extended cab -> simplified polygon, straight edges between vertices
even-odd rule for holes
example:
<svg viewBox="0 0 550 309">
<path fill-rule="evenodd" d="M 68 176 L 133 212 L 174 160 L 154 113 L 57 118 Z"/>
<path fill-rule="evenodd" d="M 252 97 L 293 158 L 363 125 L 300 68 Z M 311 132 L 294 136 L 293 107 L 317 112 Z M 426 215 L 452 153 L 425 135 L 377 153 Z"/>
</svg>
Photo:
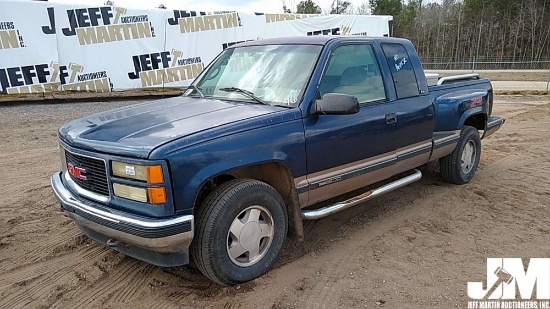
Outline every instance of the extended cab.
<svg viewBox="0 0 550 309">
<path fill-rule="evenodd" d="M 187 264 L 192 260 L 202 273 L 219 284 L 230 285 L 249 281 L 269 271 L 278 256 L 287 235 L 300 238 L 303 234 L 302 220 L 319 219 L 420 179 L 422 174 L 415 168 L 439 159 L 441 177 L 450 183 L 463 184 L 472 180 L 480 159 L 481 140 L 499 129 L 505 119 L 492 116 L 493 92 L 489 80 L 470 75 L 439 79 L 438 85 L 429 86 L 414 46 L 405 39 L 384 38 L 317 36 L 259 40 L 235 45 L 223 51 L 189 87 L 183 96 L 134 105 L 82 118 L 62 126 L 58 132 L 62 170 L 51 177 L 53 190 L 64 211 L 88 237 L 120 252 L 156 265 L 171 267 Z M 326 200 L 324 207 L 314 206 Z"/>
</svg>

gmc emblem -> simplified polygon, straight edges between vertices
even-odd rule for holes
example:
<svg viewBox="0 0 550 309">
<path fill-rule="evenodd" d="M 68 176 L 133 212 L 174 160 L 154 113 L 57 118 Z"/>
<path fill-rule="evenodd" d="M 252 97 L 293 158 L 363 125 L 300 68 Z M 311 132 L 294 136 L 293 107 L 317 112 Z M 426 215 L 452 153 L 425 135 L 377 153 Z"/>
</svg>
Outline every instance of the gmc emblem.
<svg viewBox="0 0 550 309">
<path fill-rule="evenodd" d="M 86 176 L 82 175 L 82 174 L 86 172 L 86 170 L 82 168 L 78 167 L 76 167 L 72 164 L 71 163 L 67 163 L 68 171 L 71 175 L 78 179 L 83 180 L 87 180 Z"/>
</svg>

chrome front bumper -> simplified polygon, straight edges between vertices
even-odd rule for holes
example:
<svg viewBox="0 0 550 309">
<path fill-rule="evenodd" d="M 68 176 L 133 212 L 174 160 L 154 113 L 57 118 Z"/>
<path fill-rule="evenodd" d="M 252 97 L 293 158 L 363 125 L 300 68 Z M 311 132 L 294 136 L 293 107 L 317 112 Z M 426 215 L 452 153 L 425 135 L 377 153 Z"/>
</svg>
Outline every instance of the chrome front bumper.
<svg viewBox="0 0 550 309">
<path fill-rule="evenodd" d="M 89 237 L 109 247 L 133 257 L 156 265 L 169 267 L 183 265 L 188 263 L 188 248 L 192 240 L 194 219 L 192 215 L 176 217 L 165 219 L 152 219 L 123 212 L 108 208 L 94 202 L 80 198 L 67 189 L 62 178 L 62 171 L 51 176 L 51 183 L 55 196 L 60 203 L 63 212 L 74 221 L 79 228 Z"/>
</svg>

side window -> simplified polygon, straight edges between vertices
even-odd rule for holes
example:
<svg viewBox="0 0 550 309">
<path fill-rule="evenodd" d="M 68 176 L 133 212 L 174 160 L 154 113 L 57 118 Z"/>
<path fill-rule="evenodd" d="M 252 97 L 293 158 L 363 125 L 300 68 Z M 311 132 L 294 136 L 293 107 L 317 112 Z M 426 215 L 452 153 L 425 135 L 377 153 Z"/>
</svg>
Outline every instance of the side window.
<svg viewBox="0 0 550 309">
<path fill-rule="evenodd" d="M 397 94 L 398 99 L 413 97 L 419 95 L 419 88 L 415 73 L 409 60 L 409 56 L 404 47 L 400 44 L 383 44 L 382 47 L 391 72 Z"/>
<path fill-rule="evenodd" d="M 321 97 L 328 93 L 340 93 L 355 96 L 360 103 L 382 100 L 386 99 L 386 94 L 382 77 L 380 72 L 380 68 L 371 45 L 348 45 L 337 47 L 329 61 L 327 68 L 321 80 L 319 90 Z"/>
</svg>

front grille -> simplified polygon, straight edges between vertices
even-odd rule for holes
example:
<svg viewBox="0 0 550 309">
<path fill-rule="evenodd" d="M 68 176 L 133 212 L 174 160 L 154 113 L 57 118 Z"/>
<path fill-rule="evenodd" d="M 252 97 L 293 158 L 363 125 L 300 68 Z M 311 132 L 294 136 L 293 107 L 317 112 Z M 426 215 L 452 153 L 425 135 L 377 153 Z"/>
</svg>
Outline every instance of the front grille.
<svg viewBox="0 0 550 309">
<path fill-rule="evenodd" d="M 79 179 L 70 173 L 69 172 L 70 177 L 76 184 L 82 188 L 97 194 L 109 196 L 109 190 L 106 169 L 105 163 L 103 160 L 79 155 L 65 151 L 65 155 L 67 164 L 71 163 L 74 167 L 83 168 L 85 172 L 81 174 L 86 177 L 86 180 Z"/>
</svg>

